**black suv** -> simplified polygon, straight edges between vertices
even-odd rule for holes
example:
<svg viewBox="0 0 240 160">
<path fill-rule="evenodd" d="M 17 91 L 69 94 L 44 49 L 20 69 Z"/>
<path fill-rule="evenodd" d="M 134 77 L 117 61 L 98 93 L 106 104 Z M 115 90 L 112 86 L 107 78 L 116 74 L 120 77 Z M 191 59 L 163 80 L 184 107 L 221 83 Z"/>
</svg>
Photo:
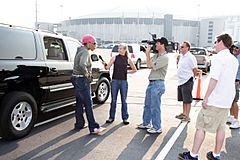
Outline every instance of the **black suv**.
<svg viewBox="0 0 240 160">
<path fill-rule="evenodd" d="M 5 139 L 14 139 L 22 137 L 26 135 L 30 132 L 34 125 L 40 112 L 47 112 L 71 105 L 75 103 L 74 88 L 70 80 L 72 74 L 73 62 L 77 48 L 81 45 L 78 40 L 68 37 L 46 32 L 3 24 L 0 24 L 0 109 L 0 136 Z M 97 54 L 92 53 L 91 58 L 93 63 L 93 67 L 92 71 L 93 75 L 93 79 L 91 84 L 93 100 L 97 103 L 104 103 L 108 98 L 110 90 L 110 76 L 109 71 L 105 70 L 99 59 Z"/>
</svg>

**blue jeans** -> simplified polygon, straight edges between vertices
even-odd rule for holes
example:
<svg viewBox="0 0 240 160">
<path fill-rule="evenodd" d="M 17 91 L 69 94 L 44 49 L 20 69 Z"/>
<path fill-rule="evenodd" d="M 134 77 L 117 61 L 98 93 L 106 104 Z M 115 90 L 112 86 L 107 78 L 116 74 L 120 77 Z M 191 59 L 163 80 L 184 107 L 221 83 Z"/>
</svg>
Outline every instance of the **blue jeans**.
<svg viewBox="0 0 240 160">
<path fill-rule="evenodd" d="M 84 127 L 85 121 L 83 115 L 84 109 L 85 107 L 86 117 L 87 115 L 88 124 L 90 132 L 94 132 L 94 128 L 99 128 L 99 125 L 95 120 L 93 113 L 92 105 L 91 90 L 90 82 L 87 78 L 81 77 L 76 77 L 72 76 L 71 81 L 75 88 L 76 104 L 76 108 L 75 117 L 76 119 L 75 128 L 79 128 L 80 129 Z"/>
<path fill-rule="evenodd" d="M 146 91 L 145 101 L 144 104 L 143 121 L 143 125 L 146 125 L 152 123 L 153 128 L 158 129 L 162 128 L 161 127 L 161 107 L 160 109 L 161 103 L 161 97 L 164 92 L 165 92 L 165 88 L 164 81 L 162 80 L 153 80 L 155 81 L 150 81 Z"/>
<path fill-rule="evenodd" d="M 127 80 L 119 80 L 113 79 L 111 83 L 111 104 L 110 113 L 109 111 L 110 117 L 108 118 L 115 119 L 116 107 L 118 92 L 120 90 L 122 106 L 121 110 L 122 116 L 122 120 L 127 120 L 129 116 L 128 114 L 127 107 L 127 101 L 126 103 L 128 88 L 128 84 Z"/>
</svg>

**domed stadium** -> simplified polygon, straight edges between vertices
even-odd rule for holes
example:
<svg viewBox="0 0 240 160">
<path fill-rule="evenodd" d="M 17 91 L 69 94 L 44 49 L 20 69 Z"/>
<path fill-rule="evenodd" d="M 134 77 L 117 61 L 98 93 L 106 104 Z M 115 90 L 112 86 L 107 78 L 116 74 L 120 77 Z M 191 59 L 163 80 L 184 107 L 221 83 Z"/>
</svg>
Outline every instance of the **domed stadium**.
<svg viewBox="0 0 240 160">
<path fill-rule="evenodd" d="M 129 43 L 138 43 L 146 39 L 151 41 L 151 35 L 148 33 L 156 34 L 158 38 L 164 36 L 171 41 L 177 42 L 181 42 L 185 40 L 190 41 L 193 46 L 198 45 L 199 25 L 199 21 L 194 20 L 174 19 L 173 15 L 154 12 L 121 12 L 115 11 L 113 12 L 109 12 L 93 14 L 80 17 L 75 19 L 71 19 L 63 21 L 58 28 L 58 31 L 66 35 L 79 39 L 85 34 L 90 34 L 94 35 L 101 44 L 108 43 L 128 42 Z"/>
</svg>

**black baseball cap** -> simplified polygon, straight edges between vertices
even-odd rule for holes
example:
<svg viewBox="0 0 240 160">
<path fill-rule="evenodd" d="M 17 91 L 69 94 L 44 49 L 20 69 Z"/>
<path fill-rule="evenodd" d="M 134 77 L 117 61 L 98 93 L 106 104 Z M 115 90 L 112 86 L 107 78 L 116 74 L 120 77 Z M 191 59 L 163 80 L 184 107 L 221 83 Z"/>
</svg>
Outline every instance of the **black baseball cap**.
<svg viewBox="0 0 240 160">
<path fill-rule="evenodd" d="M 161 42 L 160 43 L 165 45 L 165 47 L 168 46 L 168 41 L 165 37 L 161 37 L 160 40 L 158 37 L 157 42 Z"/>
</svg>

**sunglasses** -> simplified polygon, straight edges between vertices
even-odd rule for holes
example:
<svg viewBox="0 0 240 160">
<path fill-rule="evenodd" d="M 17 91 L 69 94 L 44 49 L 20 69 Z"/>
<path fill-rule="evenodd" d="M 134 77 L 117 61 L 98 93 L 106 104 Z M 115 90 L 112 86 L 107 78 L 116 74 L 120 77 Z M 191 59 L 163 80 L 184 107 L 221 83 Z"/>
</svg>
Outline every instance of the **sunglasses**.
<svg viewBox="0 0 240 160">
<path fill-rule="evenodd" d="M 238 47 L 234 47 L 234 49 L 240 49 Z"/>
<path fill-rule="evenodd" d="M 220 40 L 219 39 L 215 41 L 214 44 L 218 43 L 222 40 Z"/>
<path fill-rule="evenodd" d="M 185 46 L 181 46 L 181 48 L 185 48 Z"/>
</svg>

